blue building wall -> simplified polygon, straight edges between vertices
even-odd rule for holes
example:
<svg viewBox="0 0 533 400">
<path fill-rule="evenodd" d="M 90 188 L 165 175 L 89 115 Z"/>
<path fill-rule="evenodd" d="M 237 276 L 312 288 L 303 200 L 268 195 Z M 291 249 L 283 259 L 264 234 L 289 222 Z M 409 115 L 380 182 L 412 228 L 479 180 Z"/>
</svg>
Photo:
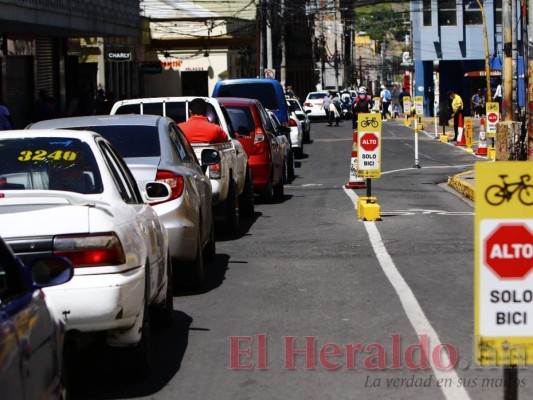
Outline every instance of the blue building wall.
<svg viewBox="0 0 533 400">
<path fill-rule="evenodd" d="M 470 112 L 470 99 L 474 92 L 479 88 L 486 90 L 486 78 L 465 78 L 464 74 L 471 71 L 485 70 L 485 45 L 483 31 L 483 25 L 463 25 L 463 1 L 457 0 L 457 24 L 453 26 L 438 26 L 437 0 L 432 0 L 431 21 L 431 26 L 423 26 L 423 5 L 421 0 L 413 0 L 410 5 L 410 11 L 412 24 L 413 50 L 415 70 L 414 75 L 414 96 L 425 96 L 425 115 L 433 115 L 433 79 L 434 65 L 438 65 L 440 100 L 446 99 L 446 92 L 452 89 L 458 92 L 463 99 L 466 111 Z M 501 25 L 495 26 L 494 21 L 494 0 L 484 0 L 488 42 L 488 52 L 494 59 L 494 54 L 501 55 L 502 32 Z M 493 69 L 501 69 L 501 60 L 499 56 L 490 63 Z M 495 87 L 495 81 L 491 86 Z"/>
</svg>

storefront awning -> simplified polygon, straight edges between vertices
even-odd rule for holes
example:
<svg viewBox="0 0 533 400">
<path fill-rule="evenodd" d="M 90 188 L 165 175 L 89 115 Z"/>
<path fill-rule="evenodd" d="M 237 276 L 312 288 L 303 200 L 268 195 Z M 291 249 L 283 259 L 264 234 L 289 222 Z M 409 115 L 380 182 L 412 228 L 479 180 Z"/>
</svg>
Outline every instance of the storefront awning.
<svg viewBox="0 0 533 400">
<path fill-rule="evenodd" d="M 477 70 L 479 71 L 474 71 L 466 72 L 464 75 L 464 77 L 471 77 L 469 78 L 478 77 L 485 77 L 486 75 L 486 71 L 484 70 Z M 490 70 L 490 76 L 502 76 L 502 71 L 500 70 Z"/>
</svg>

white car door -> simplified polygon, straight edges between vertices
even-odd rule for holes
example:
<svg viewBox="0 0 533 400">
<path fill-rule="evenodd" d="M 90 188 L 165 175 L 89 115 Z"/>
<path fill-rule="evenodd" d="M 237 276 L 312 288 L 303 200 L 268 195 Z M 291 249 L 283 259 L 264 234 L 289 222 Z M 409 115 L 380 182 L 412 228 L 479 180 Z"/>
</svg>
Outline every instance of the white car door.
<svg viewBox="0 0 533 400">
<path fill-rule="evenodd" d="M 138 221 L 139 226 L 124 227 L 127 229 L 140 229 L 145 240 L 148 259 L 150 266 L 150 285 L 151 299 L 156 294 L 165 281 L 165 252 L 167 241 L 165 235 L 165 231 L 152 207 L 145 203 L 142 198 L 135 180 L 130 171 L 120 156 L 106 143 L 100 140 L 100 148 L 121 195 L 123 199 L 129 206 L 124 209 L 133 211 L 136 215 L 131 217 L 130 221 Z"/>
</svg>

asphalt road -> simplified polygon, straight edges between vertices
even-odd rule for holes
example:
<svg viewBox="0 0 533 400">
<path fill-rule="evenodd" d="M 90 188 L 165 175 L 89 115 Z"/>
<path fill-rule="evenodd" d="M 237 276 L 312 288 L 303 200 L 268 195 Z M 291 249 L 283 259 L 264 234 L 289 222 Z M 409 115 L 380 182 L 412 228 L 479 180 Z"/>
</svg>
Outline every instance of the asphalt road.
<svg viewBox="0 0 533 400">
<path fill-rule="evenodd" d="M 88 352 L 74 372 L 74 398 L 99 399 L 185 399 L 189 400 L 302 399 L 502 399 L 503 393 L 502 369 L 480 369 L 473 364 L 473 264 L 474 218 L 472 205 L 445 188 L 448 176 L 470 169 L 478 159 L 455 147 L 437 141 L 421 132 L 419 136 L 419 170 L 415 166 L 413 129 L 388 120 L 383 127 L 383 177 L 372 181 L 372 191 L 381 207 L 382 221 L 366 222 L 358 221 L 353 202 L 357 195 L 366 195 L 365 189 L 345 190 L 343 186 L 348 182 L 352 140 L 351 123 L 343 122 L 340 127 L 328 127 L 322 122 L 313 122 L 311 136 L 314 143 L 305 145 L 305 157 L 298 161 L 294 183 L 286 186 L 284 199 L 276 204 L 257 204 L 254 218 L 244 221 L 241 233 L 235 237 L 218 237 L 216 259 L 208 268 L 206 290 L 200 293 L 181 288 L 174 299 L 176 320 L 171 329 L 152 332 L 156 365 L 150 378 L 136 381 L 111 366 L 109 352 Z M 533 395 L 531 371 L 519 370 L 519 397 Z"/>
</svg>

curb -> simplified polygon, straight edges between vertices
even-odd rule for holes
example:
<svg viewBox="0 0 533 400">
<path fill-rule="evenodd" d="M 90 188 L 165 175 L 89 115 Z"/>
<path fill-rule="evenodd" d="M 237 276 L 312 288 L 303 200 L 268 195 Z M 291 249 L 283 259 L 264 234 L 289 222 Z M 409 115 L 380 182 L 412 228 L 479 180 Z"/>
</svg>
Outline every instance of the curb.
<svg viewBox="0 0 533 400">
<path fill-rule="evenodd" d="M 470 184 L 463 179 L 462 178 L 463 176 L 472 174 L 475 172 L 472 170 L 466 172 L 460 173 L 448 178 L 448 185 L 466 197 L 473 201 L 475 197 L 475 188 Z"/>
</svg>

